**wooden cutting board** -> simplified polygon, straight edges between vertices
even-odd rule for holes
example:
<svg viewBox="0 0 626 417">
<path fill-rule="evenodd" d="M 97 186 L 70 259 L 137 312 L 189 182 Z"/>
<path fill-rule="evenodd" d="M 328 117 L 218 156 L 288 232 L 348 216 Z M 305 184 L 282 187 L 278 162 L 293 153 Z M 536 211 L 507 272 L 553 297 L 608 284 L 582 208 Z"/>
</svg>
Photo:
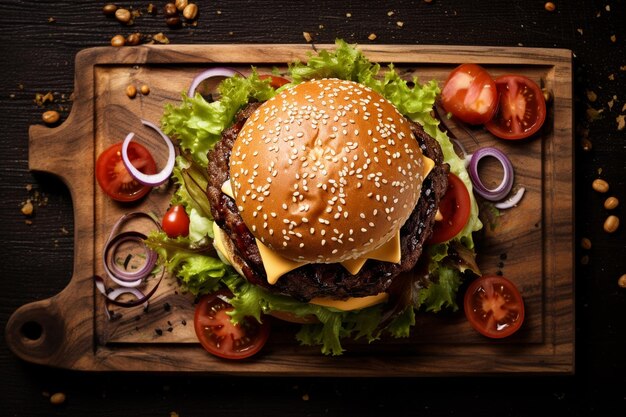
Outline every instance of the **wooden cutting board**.
<svg viewBox="0 0 626 417">
<path fill-rule="evenodd" d="M 548 373 L 574 373 L 573 161 L 571 52 L 567 50 L 522 48 L 388 45 L 360 47 L 371 60 L 380 63 L 393 62 L 407 80 L 417 75 L 423 83 L 433 78 L 442 82 L 453 67 L 464 62 L 482 63 L 494 76 L 510 72 L 525 74 L 554 94 L 548 117 L 541 134 L 527 141 L 499 141 L 481 129 L 472 129 L 473 138 L 462 129 L 455 132 L 470 153 L 482 146 L 495 146 L 505 151 L 515 165 L 516 183 L 528 190 L 518 207 L 501 213 L 494 227 L 487 226 L 476 236 L 479 266 L 484 274 L 502 273 L 517 284 L 525 298 L 526 316 L 524 327 L 514 336 L 498 341 L 487 339 L 472 331 L 461 311 L 419 315 L 411 338 L 387 339 L 371 344 L 345 341 L 348 352 L 340 357 L 324 357 L 317 347 L 300 347 L 295 338 L 296 326 L 275 321 L 269 341 L 260 355 L 243 362 L 224 361 L 211 356 L 198 345 L 193 329 L 193 297 L 180 292 L 174 277 L 165 278 L 146 311 L 141 307 L 115 311 L 122 316 L 113 321 L 106 318 L 102 296 L 96 291 L 91 276 L 103 273 L 100 256 L 111 226 L 124 213 L 139 210 L 164 214 L 173 187 L 152 191 L 149 197 L 133 205 L 115 203 L 103 194 L 94 181 L 95 159 L 107 146 L 120 141 L 132 130 L 149 146 L 151 132 L 141 127 L 140 118 L 158 123 L 165 103 L 177 103 L 196 73 L 211 66 L 225 65 L 249 74 L 251 64 L 263 72 L 286 69 L 286 63 L 296 59 L 305 60 L 312 49 L 310 45 L 196 45 L 148 46 L 118 48 L 102 47 L 82 51 L 76 56 L 75 99 L 71 114 L 63 124 L 53 129 L 39 125 L 30 127 L 30 169 L 55 174 L 67 184 L 74 202 L 75 257 L 73 276 L 67 287 L 55 297 L 22 306 L 11 316 L 6 329 L 7 343 L 19 357 L 31 362 L 58 367 L 92 371 L 115 370 L 200 372 L 257 375 L 374 376 L 412 376 L 461 374 Z M 151 94 L 129 99 L 124 92 L 127 85 L 150 85 Z M 496 168 L 486 165 L 487 175 L 498 176 Z M 157 157 L 164 152 L 156 146 L 151 149 Z M 334 47 L 319 44 L 318 49 Z"/>
</svg>

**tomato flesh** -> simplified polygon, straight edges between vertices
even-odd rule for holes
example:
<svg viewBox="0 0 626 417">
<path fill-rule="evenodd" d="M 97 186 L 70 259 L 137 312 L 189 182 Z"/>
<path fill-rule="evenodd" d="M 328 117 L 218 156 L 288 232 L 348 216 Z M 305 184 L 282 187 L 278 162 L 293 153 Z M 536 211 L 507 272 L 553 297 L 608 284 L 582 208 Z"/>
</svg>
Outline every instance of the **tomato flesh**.
<svg viewBox="0 0 626 417">
<path fill-rule="evenodd" d="M 122 143 L 121 142 L 111 146 L 101 153 L 96 162 L 96 178 L 98 183 L 104 192 L 114 200 L 124 202 L 129 202 L 137 200 L 146 195 L 151 189 L 151 187 L 143 185 L 133 178 L 126 168 L 122 159 Z M 138 143 L 130 142 L 128 149 L 128 154 L 131 164 L 144 174 L 156 174 L 156 164 L 153 158 L 147 149 Z"/>
<path fill-rule="evenodd" d="M 533 135 L 540 129 L 546 119 L 546 105 L 542 91 L 535 82 L 521 75 L 504 75 L 495 80 L 500 97 L 498 112 L 485 126 L 493 135 L 503 139 L 522 139 Z"/>
<path fill-rule="evenodd" d="M 524 305 L 523 300 L 516 286 L 509 280 L 501 276 L 484 276 L 477 279 L 469 286 L 464 298 L 464 308 L 466 317 L 474 329 L 485 336 L 492 338 L 503 338 L 509 336 L 519 330 L 524 320 Z"/>
<path fill-rule="evenodd" d="M 245 359 L 257 353 L 265 344 L 269 336 L 269 322 L 266 320 L 261 323 L 257 322 L 254 318 L 248 317 L 241 323 L 233 324 L 228 313 L 234 309 L 224 298 L 231 298 L 233 294 L 226 290 L 221 290 L 201 297 L 196 307 L 194 318 L 194 326 L 196 334 L 202 346 L 210 353 L 216 356 L 227 359 Z"/>
<path fill-rule="evenodd" d="M 258 77 L 262 80 L 265 79 L 270 79 L 270 85 L 275 89 L 277 89 L 284 85 L 289 83 L 290 81 L 282 77 L 269 74 L 263 74 Z"/>
<path fill-rule="evenodd" d="M 164 232 L 171 238 L 176 238 L 180 236 L 187 236 L 189 232 L 190 219 L 182 205 L 174 205 L 168 209 L 162 220 L 162 227 Z"/>
<path fill-rule="evenodd" d="M 471 202 L 468 190 L 463 182 L 454 173 L 448 173 L 448 187 L 438 207 L 443 219 L 436 221 L 433 228 L 433 232 L 427 243 L 430 244 L 436 244 L 450 240 L 463 230 L 469 219 L 471 207 Z"/>
<path fill-rule="evenodd" d="M 485 123 L 491 119 L 495 113 L 498 103 L 498 94 L 495 83 L 488 72 L 483 68 L 475 64 L 462 64 L 451 72 L 444 86 L 441 94 L 442 104 L 445 110 L 464 122 L 475 125 Z"/>
</svg>

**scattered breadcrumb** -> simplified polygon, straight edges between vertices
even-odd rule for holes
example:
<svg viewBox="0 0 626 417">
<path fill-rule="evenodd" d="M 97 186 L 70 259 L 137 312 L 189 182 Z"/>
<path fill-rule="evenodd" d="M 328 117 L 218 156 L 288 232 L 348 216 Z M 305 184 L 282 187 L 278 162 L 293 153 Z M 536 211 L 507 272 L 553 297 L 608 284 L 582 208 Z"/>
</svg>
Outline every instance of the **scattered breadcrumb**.
<svg viewBox="0 0 626 417">
<path fill-rule="evenodd" d="M 305 401 L 309 401 L 310 397 L 309 394 L 303 394 L 302 396 L 302 400 Z"/>
<path fill-rule="evenodd" d="M 577 31 L 580 35 L 583 35 L 583 30 L 582 28 L 578 28 Z"/>
<path fill-rule="evenodd" d="M 394 15 L 394 11 L 388 11 L 387 14 L 390 18 L 392 16 Z"/>
<path fill-rule="evenodd" d="M 404 26 L 404 22 L 402 21 L 397 21 L 396 24 L 398 27 L 402 27 Z"/>
<path fill-rule="evenodd" d="M 594 91 L 590 90 L 587 90 L 586 93 L 587 99 L 591 102 L 595 102 L 597 99 L 597 95 Z"/>
<path fill-rule="evenodd" d="M 615 80 L 615 75 L 616 74 L 612 73 L 608 76 L 608 79 L 612 81 Z"/>
<path fill-rule="evenodd" d="M 598 109 L 600 110 L 590 107 L 586 110 L 587 121 L 592 122 L 596 120 L 601 119 L 602 117 L 601 113 L 602 113 L 604 109 Z"/>
<path fill-rule="evenodd" d="M 52 92 L 47 92 L 46 94 L 38 93 L 35 94 L 35 98 L 34 101 L 36 105 L 40 106 L 40 107 L 49 102 L 51 103 L 55 100 L 54 96 Z"/>
<path fill-rule="evenodd" d="M 610 39 L 611 41 L 611 42 L 615 43 L 617 39 L 616 40 L 616 35 L 611 35 Z"/>
<path fill-rule="evenodd" d="M 34 211 L 34 207 L 31 201 L 30 200 L 26 200 L 28 201 L 24 202 L 21 208 L 21 210 L 22 214 L 26 216 L 30 216 L 32 215 Z"/>
<path fill-rule="evenodd" d="M 53 394 L 50 396 L 50 403 L 55 405 L 59 405 L 63 404 L 66 400 L 66 395 L 62 392 L 58 392 Z"/>
<path fill-rule="evenodd" d="M 177 412 L 174 411 L 170 412 L 170 413 L 169 417 L 179 417 L 179 414 Z"/>
<path fill-rule="evenodd" d="M 617 130 L 619 131 L 623 130 L 626 125 L 626 115 L 620 115 L 616 117 L 617 125 Z"/>
<path fill-rule="evenodd" d="M 346 17 L 348 18 L 352 17 L 352 14 L 348 12 L 347 14 L 346 12 Z"/>
<path fill-rule="evenodd" d="M 369 40 L 372 41 L 376 39 L 377 37 L 378 36 L 374 33 L 371 33 L 368 37 Z"/>
<path fill-rule="evenodd" d="M 303 36 L 306 41 L 306 42 L 310 43 L 312 41 L 312 37 L 310 33 L 308 32 L 302 32 Z"/>
<path fill-rule="evenodd" d="M 606 11 L 609 12 L 611 11 L 610 5 L 606 5 L 605 8 Z"/>
<path fill-rule="evenodd" d="M 322 24 L 321 24 L 317 27 L 321 30 L 325 29 L 324 28 L 324 25 Z"/>
</svg>

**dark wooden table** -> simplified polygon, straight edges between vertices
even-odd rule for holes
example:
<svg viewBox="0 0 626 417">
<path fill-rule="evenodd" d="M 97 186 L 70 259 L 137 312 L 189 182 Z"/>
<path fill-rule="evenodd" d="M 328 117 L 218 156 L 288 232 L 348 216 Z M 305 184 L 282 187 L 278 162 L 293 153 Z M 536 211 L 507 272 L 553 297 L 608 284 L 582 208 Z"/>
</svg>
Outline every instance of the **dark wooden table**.
<svg viewBox="0 0 626 417">
<path fill-rule="evenodd" d="M 6 347 L 3 332 L 0 338 L 0 414 L 9 416 L 92 415 L 167 416 L 176 411 L 180 416 L 201 415 L 211 412 L 220 415 L 353 415 L 384 415 L 400 412 L 404 415 L 558 415 L 618 415 L 626 405 L 626 289 L 618 287 L 618 278 L 626 272 L 626 235 L 624 223 L 614 235 L 602 231 L 607 212 L 602 206 L 605 196 L 592 191 L 591 181 L 603 177 L 621 202 L 614 214 L 625 219 L 626 130 L 619 130 L 618 116 L 626 114 L 626 5 L 621 1 L 586 1 L 556 2 L 556 11 L 545 11 L 543 1 L 447 1 L 343 2 L 329 1 L 285 2 L 281 7 L 271 2 L 221 1 L 201 2 L 198 26 L 169 30 L 160 11 L 165 1 L 153 1 L 160 13 L 153 17 L 144 13 L 149 1 L 123 3 L 144 11 L 130 29 L 102 16 L 103 1 L 20 1 L 0 2 L 0 109 L 0 167 L 2 192 L 0 246 L 0 320 L 3 330 L 11 313 L 19 306 L 57 294 L 70 280 L 73 258 L 73 212 L 70 194 L 60 180 L 28 171 L 28 126 L 40 122 L 43 110 L 59 109 L 63 120 L 70 111 L 74 72 L 73 62 L 76 52 L 88 47 L 107 45 L 112 35 L 137 31 L 147 34 L 165 33 L 172 43 L 304 43 L 303 32 L 309 32 L 316 43 L 332 43 L 337 36 L 353 43 L 476 45 L 518 46 L 572 49 L 574 56 L 576 187 L 576 374 L 559 376 L 374 379 L 259 378 L 113 373 L 82 373 L 44 368 L 19 361 Z M 48 396 L 56 392 L 66 393 L 67 401 L 58 407 L 50 404 Z M 55 103 L 34 104 L 35 94 L 53 92 Z M 28 198 L 35 203 L 34 216 L 26 217 L 19 210 Z M 584 250 L 578 243 L 586 236 L 593 246 Z"/>
</svg>

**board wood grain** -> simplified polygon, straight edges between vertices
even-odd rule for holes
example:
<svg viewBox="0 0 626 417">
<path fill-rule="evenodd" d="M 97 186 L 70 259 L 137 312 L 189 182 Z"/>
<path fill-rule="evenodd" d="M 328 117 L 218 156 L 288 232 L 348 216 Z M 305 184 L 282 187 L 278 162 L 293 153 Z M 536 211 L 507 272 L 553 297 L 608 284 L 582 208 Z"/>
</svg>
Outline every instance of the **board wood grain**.
<svg viewBox="0 0 626 417">
<path fill-rule="evenodd" d="M 509 72 L 523 73 L 552 91 L 554 98 L 548 120 L 539 137 L 521 142 L 499 141 L 480 129 L 453 131 L 470 152 L 482 146 L 497 146 L 508 154 L 516 168 L 516 182 L 528 190 L 518 209 L 502 212 L 495 228 L 485 227 L 477 236 L 480 269 L 486 274 L 501 272 L 518 284 L 525 298 L 527 317 L 522 331 L 503 341 L 486 340 L 472 331 L 460 312 L 419 315 L 413 334 L 409 339 L 385 339 L 373 344 L 345 342 L 348 352 L 339 358 L 323 357 L 317 347 L 300 347 L 294 339 L 296 327 L 276 321 L 271 338 L 260 356 L 243 363 L 224 362 L 209 355 L 198 346 L 193 330 L 193 297 L 181 293 L 173 277 L 165 278 L 146 311 L 140 307 L 117 311 L 116 320 L 107 319 L 102 298 L 95 290 L 91 277 L 103 273 L 100 258 L 110 227 L 123 213 L 138 210 L 164 214 L 172 186 L 153 191 L 149 197 L 134 205 L 121 205 L 108 199 L 95 184 L 93 174 L 96 156 L 109 145 L 121 141 L 130 130 L 159 157 L 164 152 L 150 142 L 150 132 L 141 126 L 141 118 L 158 123 L 165 103 L 177 103 L 195 74 L 210 65 L 228 65 L 246 73 L 252 64 L 262 71 L 285 70 L 287 62 L 306 59 L 312 48 L 308 45 L 181 45 L 88 49 L 76 55 L 75 102 L 68 120 L 57 128 L 31 126 L 29 168 L 57 175 L 66 183 L 73 197 L 75 218 L 75 256 L 73 276 L 68 286 L 55 297 L 23 306 L 13 314 L 7 327 L 7 342 L 14 352 L 27 361 L 59 367 L 86 370 L 187 371 L 255 375 L 393 376 L 516 373 L 572 373 L 574 369 L 573 178 L 571 51 L 555 49 L 435 46 L 364 46 L 360 49 L 373 61 L 384 63 L 394 62 L 405 78 L 442 79 L 458 63 L 473 62 L 485 65 L 494 76 Z M 149 84 L 151 94 L 130 100 L 123 91 L 128 84 Z M 486 176 L 498 177 L 497 168 L 486 165 Z M 32 326 L 41 330 L 39 337 L 34 337 L 26 330 Z M 333 47 L 319 44 L 318 49 Z"/>
</svg>

